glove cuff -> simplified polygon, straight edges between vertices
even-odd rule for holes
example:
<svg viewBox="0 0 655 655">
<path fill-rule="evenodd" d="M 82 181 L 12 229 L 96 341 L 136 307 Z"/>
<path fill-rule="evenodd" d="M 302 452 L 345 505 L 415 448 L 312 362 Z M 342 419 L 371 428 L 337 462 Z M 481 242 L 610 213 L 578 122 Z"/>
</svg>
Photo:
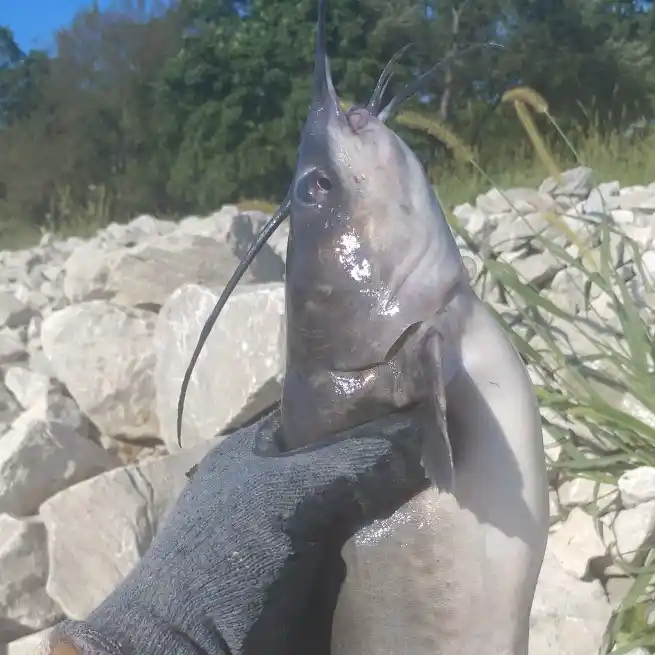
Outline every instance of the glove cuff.
<svg viewBox="0 0 655 655">
<path fill-rule="evenodd" d="M 50 634 L 47 643 L 47 655 L 129 655 L 126 651 L 115 641 L 99 633 L 94 627 L 87 623 L 79 621 L 65 620 L 56 626 Z"/>
</svg>

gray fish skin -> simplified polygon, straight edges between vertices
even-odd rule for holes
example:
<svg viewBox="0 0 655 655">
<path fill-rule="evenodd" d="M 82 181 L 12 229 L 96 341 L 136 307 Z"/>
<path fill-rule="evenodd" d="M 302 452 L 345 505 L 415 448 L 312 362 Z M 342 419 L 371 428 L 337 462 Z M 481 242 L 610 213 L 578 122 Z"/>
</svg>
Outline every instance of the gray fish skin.
<svg viewBox="0 0 655 655">
<path fill-rule="evenodd" d="M 333 622 L 332 655 L 386 655 L 390 653 L 421 655 L 528 655 L 530 612 L 548 535 L 548 491 L 539 410 L 526 368 L 507 336 L 470 287 L 466 269 L 432 185 L 413 151 L 369 109 L 343 110 L 332 85 L 325 48 L 325 0 L 320 0 L 313 101 L 302 133 L 296 174 L 290 192 L 290 228 L 286 277 L 287 364 L 281 404 L 282 436 L 290 449 L 337 438 L 341 430 L 415 403 L 424 407 L 429 429 L 422 460 L 432 485 L 391 517 L 359 532 L 342 549 L 348 571 Z"/>
<path fill-rule="evenodd" d="M 443 314 L 457 289 L 468 284 L 468 274 L 438 199 L 420 161 L 402 139 L 367 109 L 359 106 L 344 112 L 332 84 L 324 41 L 325 2 L 320 3 L 313 100 L 302 134 L 295 177 L 290 192 L 290 231 L 288 244 L 286 280 L 287 361 L 282 396 L 282 429 L 286 446 L 292 449 L 335 437 L 344 429 L 414 403 L 425 402 L 433 407 L 434 441 L 426 444 L 424 461 L 429 477 L 443 488 L 452 487 L 453 465 L 445 418 L 445 387 L 449 368 L 454 370 L 454 363 L 435 360 L 435 345 L 425 350 L 426 335 L 443 329 Z M 446 342 L 438 348 L 437 358 L 456 349 Z M 451 324 L 464 319 L 451 314 L 447 319 Z"/>
</svg>

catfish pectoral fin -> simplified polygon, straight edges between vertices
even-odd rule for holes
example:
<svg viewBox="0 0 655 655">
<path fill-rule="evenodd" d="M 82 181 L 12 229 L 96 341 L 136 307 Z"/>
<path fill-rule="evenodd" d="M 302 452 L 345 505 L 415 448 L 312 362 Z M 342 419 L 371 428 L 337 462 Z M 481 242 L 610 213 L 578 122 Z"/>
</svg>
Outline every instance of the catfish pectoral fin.
<svg viewBox="0 0 655 655">
<path fill-rule="evenodd" d="M 451 493 L 454 485 L 454 464 L 451 444 L 447 433 L 439 425 L 444 423 L 438 411 L 434 411 L 436 403 L 432 403 L 427 409 L 427 413 L 434 429 L 430 429 L 423 442 L 421 463 L 428 477 L 434 486 L 441 492 Z"/>
<path fill-rule="evenodd" d="M 430 398 L 426 412 L 432 428 L 425 437 L 422 452 L 422 464 L 430 480 L 440 491 L 451 492 L 454 485 L 454 464 L 452 448 L 448 431 L 446 411 L 446 399 L 442 359 L 441 336 L 435 331 L 426 338 L 425 359 L 425 376 L 428 381 Z"/>
</svg>

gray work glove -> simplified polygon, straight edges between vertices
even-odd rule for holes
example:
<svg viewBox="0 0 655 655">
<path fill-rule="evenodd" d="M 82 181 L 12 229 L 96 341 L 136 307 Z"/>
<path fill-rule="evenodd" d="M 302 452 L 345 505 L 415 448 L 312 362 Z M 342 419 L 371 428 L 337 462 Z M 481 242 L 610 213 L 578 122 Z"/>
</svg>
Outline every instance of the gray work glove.
<svg viewBox="0 0 655 655">
<path fill-rule="evenodd" d="M 276 411 L 254 425 L 231 435 L 204 457 L 150 548 L 130 575 L 84 622 L 65 622 L 54 632 L 53 646 L 59 638 L 69 639 L 83 653 L 122 655 L 159 655 L 172 654 L 262 655 L 329 654 L 332 616 L 346 569 L 339 552 L 347 539 L 375 519 L 386 518 L 427 485 L 420 459 L 423 424 L 420 412 L 397 414 L 339 435 L 349 438 L 319 448 L 282 456 L 261 455 L 262 450 L 273 451 L 280 417 Z"/>
</svg>

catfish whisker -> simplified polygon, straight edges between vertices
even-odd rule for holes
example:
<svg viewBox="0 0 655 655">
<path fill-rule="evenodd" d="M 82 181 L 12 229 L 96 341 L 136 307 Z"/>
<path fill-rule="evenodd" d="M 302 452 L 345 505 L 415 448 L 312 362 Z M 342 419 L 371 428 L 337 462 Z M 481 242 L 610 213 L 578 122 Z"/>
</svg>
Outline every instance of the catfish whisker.
<svg viewBox="0 0 655 655">
<path fill-rule="evenodd" d="M 392 69 L 394 64 L 400 59 L 407 49 L 413 45 L 412 43 L 407 43 L 396 52 L 390 59 L 381 73 L 367 106 L 367 109 L 372 115 L 377 116 L 379 106 L 389 83 L 393 75 Z"/>
<path fill-rule="evenodd" d="M 261 230 L 256 239 L 243 258 L 225 287 L 212 311 L 203 326 L 194 351 L 184 375 L 178 400 L 177 415 L 177 436 L 178 444 L 181 448 L 181 435 L 184 406 L 187 389 L 195 366 L 205 344 L 221 312 L 237 285 L 256 256 L 273 233 L 290 214 L 292 188 L 291 186 L 284 200 L 278 209 Z"/>
<path fill-rule="evenodd" d="M 436 64 L 434 66 L 404 87 L 399 94 L 394 97 L 378 115 L 378 119 L 383 123 L 393 116 L 403 104 L 421 90 L 426 83 L 430 81 L 448 64 L 459 60 L 463 57 L 471 53 L 480 49 L 489 47 L 504 48 L 502 45 L 492 42 L 486 42 L 488 43 L 476 44 L 454 54 L 448 56 Z"/>
</svg>

